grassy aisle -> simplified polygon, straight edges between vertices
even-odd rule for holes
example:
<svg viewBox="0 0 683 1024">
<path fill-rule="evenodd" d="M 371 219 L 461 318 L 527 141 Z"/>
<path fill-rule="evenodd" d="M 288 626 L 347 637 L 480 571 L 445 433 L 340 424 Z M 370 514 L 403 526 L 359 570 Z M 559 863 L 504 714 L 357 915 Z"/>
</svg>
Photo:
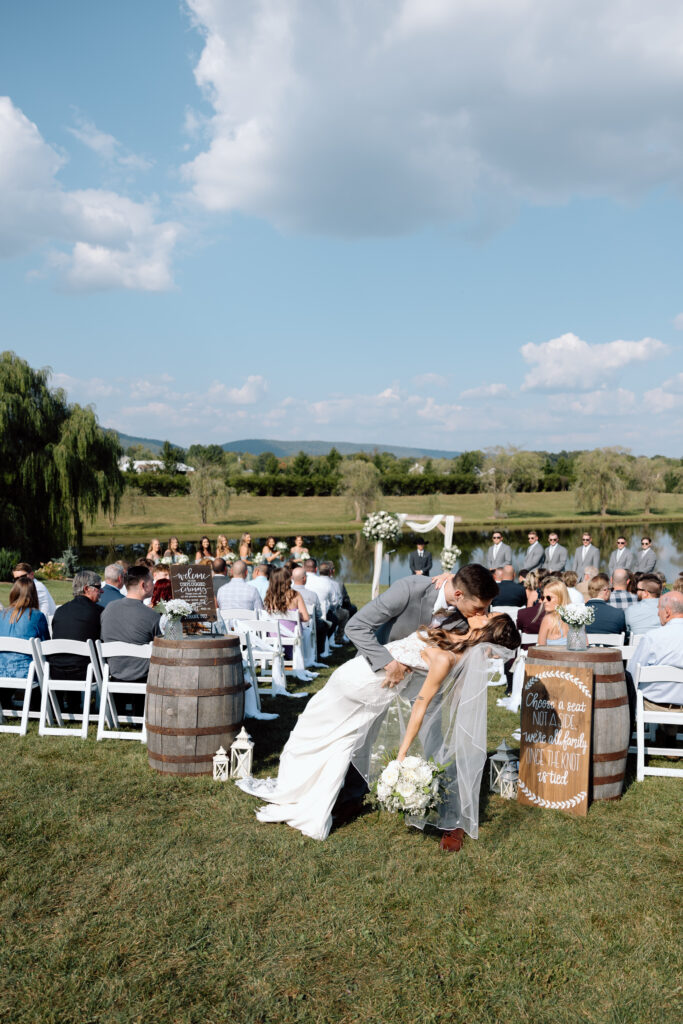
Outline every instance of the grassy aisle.
<svg viewBox="0 0 683 1024">
<path fill-rule="evenodd" d="M 483 791 L 480 838 L 455 855 L 441 855 L 435 837 L 408 830 L 396 817 L 370 812 L 317 843 L 284 826 L 261 826 L 253 819 L 256 802 L 227 783 L 159 776 L 148 768 L 145 749 L 135 743 L 38 737 L 34 725 L 27 738 L 0 734 L 0 960 L 4 983 L 0 992 L 0 1020 L 14 1024 L 157 1021 L 179 1024 L 334 1022 L 352 1024 L 542 1022 L 671 1023 L 681 992 L 673 988 L 678 971 L 680 781 L 654 778 L 629 786 L 622 801 L 594 806 L 583 821 L 506 802 Z M 258 774 L 270 774 L 304 701 L 263 699 L 281 714 L 278 722 L 249 722 L 256 745 Z M 499 690 L 489 690 L 489 751 L 514 729 L 514 717 L 494 706 Z M 328 670 L 308 690 L 323 685 Z"/>
</svg>

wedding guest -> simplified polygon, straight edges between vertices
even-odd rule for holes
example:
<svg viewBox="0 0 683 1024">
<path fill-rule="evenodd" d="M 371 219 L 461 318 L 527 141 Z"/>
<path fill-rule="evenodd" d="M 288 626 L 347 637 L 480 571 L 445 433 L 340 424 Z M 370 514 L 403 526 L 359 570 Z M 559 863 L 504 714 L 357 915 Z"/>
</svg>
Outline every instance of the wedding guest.
<svg viewBox="0 0 683 1024">
<path fill-rule="evenodd" d="M 227 564 L 225 560 L 222 556 L 217 556 L 212 563 L 212 581 L 214 596 L 215 597 L 222 586 L 226 585 L 229 579 L 227 571 Z"/>
<path fill-rule="evenodd" d="M 532 570 L 540 568 L 544 564 L 545 554 L 542 546 L 539 541 L 539 536 L 537 531 L 532 529 L 528 533 L 528 545 L 523 566 L 523 570 Z"/>
<path fill-rule="evenodd" d="M 594 612 L 594 621 L 586 626 L 586 633 L 609 633 L 614 634 L 625 633 L 626 627 L 624 611 L 609 604 L 610 592 L 609 579 L 606 574 L 598 573 L 589 581 L 588 586 L 589 599 L 586 603 L 586 607 L 592 607 Z"/>
<path fill-rule="evenodd" d="M 275 548 L 276 541 L 274 537 L 270 536 L 267 539 L 265 544 L 262 549 L 262 554 L 268 564 L 270 564 L 280 558 L 279 553 Z"/>
<path fill-rule="evenodd" d="M 590 580 L 594 578 L 598 574 L 598 570 L 591 566 L 586 569 L 581 582 L 577 583 L 576 587 L 577 591 L 581 594 L 585 602 L 590 598 L 588 587 Z"/>
<path fill-rule="evenodd" d="M 75 575 L 72 586 L 73 599 L 57 608 L 52 623 L 52 637 L 56 640 L 70 640 L 83 642 L 100 640 L 102 608 L 98 603 L 102 590 L 102 583 L 99 574 L 89 570 L 82 570 Z M 85 680 L 90 657 L 64 653 L 52 655 L 48 659 L 50 663 L 50 674 L 53 679 L 74 680 Z M 82 711 L 83 697 L 78 693 L 63 692 L 60 696 L 60 702 L 64 710 L 78 713 Z"/>
<path fill-rule="evenodd" d="M 672 586 L 672 592 L 683 593 L 683 573 L 677 577 Z"/>
<path fill-rule="evenodd" d="M 637 582 L 637 603 L 629 605 L 625 613 L 626 624 L 632 636 L 646 633 L 659 627 L 658 602 L 662 592 L 661 582 L 653 575 L 645 574 Z"/>
<path fill-rule="evenodd" d="M 535 573 L 531 570 L 525 580 L 525 587 L 527 598 L 527 607 L 519 610 L 517 614 L 517 628 L 524 633 L 538 635 L 541 622 L 545 613 L 544 601 L 538 599 L 538 581 Z"/>
<path fill-rule="evenodd" d="M 136 566 L 129 567 L 125 577 L 126 595 L 124 601 L 113 601 L 104 609 L 101 622 L 101 638 L 103 643 L 117 641 L 139 645 L 145 645 L 161 634 L 161 619 L 158 613 L 144 604 L 145 598 L 152 596 L 154 586 L 152 576 L 147 566 Z M 149 668 L 149 660 L 144 658 L 121 656 L 109 659 L 110 670 L 115 680 L 126 682 L 146 682 Z M 119 699 L 133 705 L 133 714 L 140 715 L 144 713 L 144 696 L 125 696 Z"/>
<path fill-rule="evenodd" d="M 252 539 L 250 533 L 243 533 L 240 539 L 238 551 L 240 559 L 248 565 L 252 564 L 253 553 L 252 548 Z"/>
<path fill-rule="evenodd" d="M 538 642 L 539 646 L 566 646 L 568 630 L 568 625 L 560 619 L 557 609 L 560 605 L 565 605 L 569 603 L 569 595 L 565 585 L 560 579 L 551 579 L 546 582 L 543 589 L 543 601 L 545 613 L 540 625 Z"/>
<path fill-rule="evenodd" d="M 139 567 L 145 567 L 151 572 L 155 564 L 153 560 L 145 556 L 142 556 L 136 560 L 135 565 Z"/>
<path fill-rule="evenodd" d="M 492 545 L 488 548 L 486 556 L 486 565 L 489 570 L 493 570 L 513 561 L 510 547 L 503 543 L 503 536 L 501 531 L 495 530 L 492 535 Z"/>
<path fill-rule="evenodd" d="M 180 550 L 179 539 L 175 536 L 171 536 L 169 540 L 168 549 L 168 553 L 172 559 L 172 563 L 175 564 L 179 561 L 183 554 L 184 553 Z"/>
<path fill-rule="evenodd" d="M 501 606 L 516 607 L 521 608 L 526 606 L 527 598 L 524 586 L 514 580 L 514 568 L 512 564 L 507 564 L 502 567 L 500 581 L 497 580 L 499 589 L 497 595 L 492 599 L 491 607 Z"/>
<path fill-rule="evenodd" d="M 295 543 L 290 549 L 291 556 L 297 561 L 301 561 L 308 557 L 309 557 L 309 550 L 305 547 L 303 538 L 300 534 L 295 537 Z"/>
<path fill-rule="evenodd" d="M 609 602 L 612 607 L 618 608 L 625 612 L 629 605 L 637 603 L 637 594 L 629 592 L 628 586 L 630 575 L 629 571 L 624 568 L 615 568 L 612 574 L 612 590 L 610 595 Z"/>
<path fill-rule="evenodd" d="M 159 539 L 153 538 L 150 543 L 146 557 L 152 561 L 155 564 L 159 562 L 163 556 L 162 548 Z"/>
<path fill-rule="evenodd" d="M 326 622 L 332 626 L 330 635 L 338 629 L 339 621 L 334 604 L 338 604 L 338 596 L 328 575 L 322 575 L 318 573 L 318 564 L 316 559 L 310 558 L 305 561 L 304 567 L 307 575 L 306 587 L 318 595 Z"/>
<path fill-rule="evenodd" d="M 227 557 L 233 554 L 226 536 L 220 533 L 217 538 L 215 558 L 227 559 Z"/>
<path fill-rule="evenodd" d="M 213 561 L 213 555 L 211 551 L 211 546 L 209 538 L 206 536 L 202 536 L 195 556 L 195 563 L 197 564 L 206 559 Z"/>
<path fill-rule="evenodd" d="M 330 579 L 335 597 L 333 609 L 336 618 L 335 629 L 335 643 L 339 644 L 343 643 L 345 627 L 349 619 L 357 610 L 351 603 L 345 586 L 335 579 L 335 569 L 334 564 L 331 560 L 320 561 L 319 574 Z"/>
<path fill-rule="evenodd" d="M 617 539 L 616 548 L 610 555 L 608 566 L 608 575 L 613 576 L 615 569 L 633 570 L 635 562 L 634 557 L 627 547 L 627 539 L 621 534 Z"/>
<path fill-rule="evenodd" d="M 314 616 L 316 625 L 317 649 L 316 655 L 318 662 L 322 659 L 325 647 L 325 641 L 334 631 L 334 625 L 323 617 L 319 595 L 306 586 L 307 580 L 306 570 L 301 566 L 296 566 L 292 572 L 292 589 L 299 593 L 302 597 L 309 613 Z"/>
<path fill-rule="evenodd" d="M 230 618 L 229 613 L 230 609 L 245 609 L 258 611 L 263 608 L 263 603 L 257 589 L 250 585 L 246 579 L 248 568 L 244 560 L 238 559 L 232 565 L 232 577 L 225 585 L 221 586 L 216 596 L 217 606 L 224 618 Z"/>
<path fill-rule="evenodd" d="M 154 608 L 160 601 L 165 602 L 172 598 L 172 591 L 169 570 L 168 566 L 163 564 L 156 564 L 152 570 L 152 576 L 154 583 L 152 595 L 150 599 L 145 599 L 144 603 L 149 606 Z"/>
<path fill-rule="evenodd" d="M 658 616 L 661 628 L 649 631 L 640 641 L 628 665 L 632 673 L 638 665 L 648 666 L 663 665 L 683 668 L 683 594 L 677 591 L 673 591 L 661 596 L 658 601 Z M 683 696 L 680 683 L 651 682 L 641 685 L 644 701 L 645 710 L 657 711 L 663 709 L 680 711 L 683 706 Z M 671 736 L 675 736 L 678 728 L 675 724 L 659 726 L 659 730 L 670 739 L 667 745 L 671 745 Z"/>
<path fill-rule="evenodd" d="M 13 580 L 17 580 L 26 577 L 33 582 L 38 596 L 39 605 L 39 609 L 49 621 L 50 616 L 54 615 L 56 608 L 56 604 L 47 587 L 40 581 L 35 579 L 35 574 L 31 565 L 26 562 L 19 562 L 12 571 Z"/>
<path fill-rule="evenodd" d="M 549 534 L 548 542 L 548 546 L 545 550 L 545 557 L 544 566 L 550 573 L 555 573 L 564 571 L 568 557 L 567 549 L 558 543 L 558 534 L 554 531 Z"/>
<path fill-rule="evenodd" d="M 104 574 L 104 584 L 98 600 L 98 605 L 102 608 L 106 607 L 112 601 L 123 599 L 124 595 L 121 591 L 124 584 L 124 570 L 121 563 L 113 563 L 105 567 Z"/>
<path fill-rule="evenodd" d="M 416 544 L 416 549 L 410 553 L 409 560 L 409 567 L 413 575 L 422 575 L 429 576 L 432 568 L 432 554 L 425 549 L 425 539 L 418 538 Z"/>
<path fill-rule="evenodd" d="M 588 531 L 584 531 L 582 537 L 582 545 L 576 548 L 572 568 L 576 572 L 578 577 L 582 576 L 588 566 L 593 566 L 599 570 L 600 557 L 600 553 L 597 547 L 593 545 L 591 535 Z"/>
<path fill-rule="evenodd" d="M 252 579 L 248 581 L 250 586 L 253 586 L 258 592 L 263 601 L 269 585 L 269 579 L 270 567 L 264 564 L 261 564 L 254 567 Z"/>
<path fill-rule="evenodd" d="M 39 600 L 35 583 L 27 571 L 16 577 L 9 594 L 9 606 L 0 610 L 0 637 L 7 638 L 48 640 L 50 636 L 47 619 L 39 607 Z M 26 678 L 32 658 L 28 655 L 8 652 L 0 654 L 0 676 L 12 678 Z"/>
<path fill-rule="evenodd" d="M 581 593 L 577 588 L 577 572 L 569 570 L 561 574 L 560 578 L 561 578 L 567 587 L 570 598 L 570 602 L 578 604 L 584 604 L 585 602 L 584 596 Z"/>
<path fill-rule="evenodd" d="M 302 622 L 309 622 L 309 616 L 305 603 L 301 594 L 294 590 L 291 585 L 291 576 L 286 568 L 277 568 L 270 573 L 269 584 L 263 603 L 266 611 L 282 615 L 291 611 L 298 611 Z"/>
</svg>

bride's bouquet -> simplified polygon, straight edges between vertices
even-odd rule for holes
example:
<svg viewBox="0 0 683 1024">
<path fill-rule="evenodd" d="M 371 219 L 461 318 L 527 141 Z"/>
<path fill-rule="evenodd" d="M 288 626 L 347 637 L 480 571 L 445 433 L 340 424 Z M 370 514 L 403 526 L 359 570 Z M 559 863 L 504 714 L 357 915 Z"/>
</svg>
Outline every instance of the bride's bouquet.
<svg viewBox="0 0 683 1024">
<path fill-rule="evenodd" d="M 443 799 L 445 768 L 431 760 L 426 760 L 418 756 L 407 756 L 403 761 L 393 760 L 388 763 L 373 786 L 374 799 L 381 808 L 390 812 L 403 812 L 408 814 L 425 815 L 430 811 L 436 809 Z"/>
<path fill-rule="evenodd" d="M 366 519 L 362 531 L 364 536 L 368 539 L 376 541 L 391 542 L 399 539 L 401 532 L 401 525 L 398 517 L 391 513 L 384 511 L 379 511 L 370 514 Z"/>
</svg>

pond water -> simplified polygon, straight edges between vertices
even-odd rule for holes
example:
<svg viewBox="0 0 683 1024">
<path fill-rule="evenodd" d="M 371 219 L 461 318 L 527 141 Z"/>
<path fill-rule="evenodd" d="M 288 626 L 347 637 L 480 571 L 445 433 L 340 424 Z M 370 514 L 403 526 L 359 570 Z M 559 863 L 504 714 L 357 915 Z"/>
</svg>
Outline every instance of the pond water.
<svg viewBox="0 0 683 1024">
<path fill-rule="evenodd" d="M 640 529 L 628 528 L 624 531 L 617 525 L 591 526 L 589 530 L 602 555 L 602 568 L 606 569 L 610 553 L 616 549 L 616 537 L 623 533 L 632 552 L 639 552 L 641 535 L 650 535 L 657 560 L 656 569 L 666 574 L 671 582 L 683 568 L 683 523 L 661 522 L 656 526 Z M 317 535 L 304 539 L 313 557 L 331 559 L 336 565 L 338 578 L 345 582 L 371 583 L 374 546 L 359 533 Z M 146 553 L 147 545 L 112 545 L 81 548 L 80 559 L 83 566 L 102 569 L 104 565 L 119 558 L 132 562 Z M 462 551 L 458 565 L 470 562 L 484 562 L 491 535 L 491 529 L 455 531 L 454 542 Z M 381 584 L 388 584 L 409 573 L 408 560 L 416 539 L 405 533 L 400 543 L 391 551 L 385 554 L 381 579 Z M 507 531 L 504 541 L 511 546 L 515 567 L 521 567 L 527 547 L 527 529 Z M 558 531 L 560 544 L 566 547 L 571 559 L 585 529 L 581 524 Z M 442 570 L 438 556 L 444 539 L 438 530 L 423 536 L 433 556 L 433 575 Z M 186 542 L 184 546 L 190 558 L 194 555 L 197 542 Z M 254 538 L 254 550 L 259 551 L 265 542 L 264 538 Z M 548 537 L 546 532 L 541 534 L 540 540 L 546 546 Z M 292 536 L 282 538 L 291 545 L 295 542 Z"/>
</svg>

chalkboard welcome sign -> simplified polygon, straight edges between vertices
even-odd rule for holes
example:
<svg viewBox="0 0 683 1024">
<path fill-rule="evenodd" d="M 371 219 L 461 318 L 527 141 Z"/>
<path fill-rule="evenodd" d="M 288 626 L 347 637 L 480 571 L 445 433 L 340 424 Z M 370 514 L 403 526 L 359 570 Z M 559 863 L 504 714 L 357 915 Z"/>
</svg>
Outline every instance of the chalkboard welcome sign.
<svg viewBox="0 0 683 1024">
<path fill-rule="evenodd" d="M 593 669 L 555 664 L 541 668 L 537 665 L 527 666 L 522 698 L 520 764 L 519 769 L 518 801 L 523 804 L 562 810 L 579 817 L 587 814 L 591 742 Z"/>
<path fill-rule="evenodd" d="M 205 565 L 178 564 L 170 566 L 170 574 L 172 594 L 173 598 L 187 601 L 194 609 L 192 614 L 184 617 L 183 621 L 191 622 L 202 621 L 216 621 L 217 615 L 213 588 L 211 567 Z"/>
</svg>

